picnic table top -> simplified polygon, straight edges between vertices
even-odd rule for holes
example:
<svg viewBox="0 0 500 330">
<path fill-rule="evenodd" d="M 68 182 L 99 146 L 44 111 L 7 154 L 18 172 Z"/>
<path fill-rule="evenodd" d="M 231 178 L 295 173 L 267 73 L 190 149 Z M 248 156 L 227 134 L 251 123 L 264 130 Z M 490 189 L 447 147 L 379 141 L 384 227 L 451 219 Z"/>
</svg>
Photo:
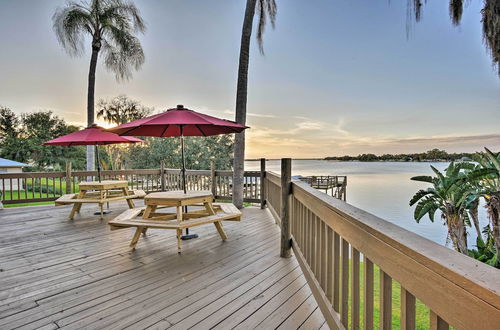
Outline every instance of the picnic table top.
<svg viewBox="0 0 500 330">
<path fill-rule="evenodd" d="M 210 191 L 189 191 L 185 193 L 181 190 L 176 191 L 160 192 L 151 193 L 145 196 L 145 201 L 152 200 L 179 201 L 188 200 L 193 199 L 209 197 L 214 197 Z"/>
<path fill-rule="evenodd" d="M 80 182 L 79 184 L 80 190 L 88 190 L 101 189 L 101 190 L 105 189 L 120 188 L 126 187 L 128 186 L 128 182 L 124 180 L 104 180 L 100 182 L 96 181 L 88 181 Z"/>
</svg>

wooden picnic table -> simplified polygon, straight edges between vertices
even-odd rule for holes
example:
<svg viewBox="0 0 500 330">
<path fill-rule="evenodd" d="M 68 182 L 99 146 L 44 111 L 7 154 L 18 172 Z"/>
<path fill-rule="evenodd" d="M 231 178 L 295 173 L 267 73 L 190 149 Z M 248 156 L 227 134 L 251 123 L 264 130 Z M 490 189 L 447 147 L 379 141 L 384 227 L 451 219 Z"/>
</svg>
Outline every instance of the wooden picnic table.
<svg viewBox="0 0 500 330">
<path fill-rule="evenodd" d="M 95 203 L 99 205 L 101 219 L 103 219 L 103 205 L 108 202 L 122 200 L 126 200 L 130 209 L 134 208 L 133 198 L 140 198 L 145 196 L 144 191 L 140 190 L 129 191 L 127 181 L 115 180 L 106 180 L 101 182 L 93 181 L 79 183 L 79 194 L 70 194 L 62 196 L 56 201 L 56 205 L 74 204 L 69 216 L 70 219 L 73 219 L 75 214 L 80 212 L 82 204 L 87 203 Z"/>
<path fill-rule="evenodd" d="M 190 191 L 186 193 L 182 191 L 170 191 L 168 192 L 161 192 L 151 193 L 145 196 L 144 200 L 146 207 L 142 209 L 127 210 L 109 223 L 112 229 L 117 229 L 125 227 L 135 227 L 137 228 L 130 245 L 134 249 L 142 233 L 145 234 L 148 228 L 167 229 L 175 229 L 177 235 L 178 251 L 180 254 L 181 248 L 181 237 L 183 229 L 210 223 L 214 224 L 222 240 L 226 240 L 227 236 L 220 221 L 231 220 L 239 221 L 241 217 L 241 213 L 233 204 L 227 203 L 213 203 L 214 197 L 209 191 Z M 168 208 L 170 207 L 176 207 L 176 212 L 156 212 L 162 208 Z M 187 212 L 183 209 L 188 206 L 197 206 L 197 208 Z"/>
</svg>

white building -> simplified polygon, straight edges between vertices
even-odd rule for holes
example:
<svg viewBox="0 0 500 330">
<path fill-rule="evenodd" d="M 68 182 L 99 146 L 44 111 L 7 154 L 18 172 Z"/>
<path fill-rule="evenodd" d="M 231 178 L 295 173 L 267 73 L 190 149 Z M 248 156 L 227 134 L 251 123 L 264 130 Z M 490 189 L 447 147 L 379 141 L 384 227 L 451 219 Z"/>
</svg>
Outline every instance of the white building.
<svg viewBox="0 0 500 330">
<path fill-rule="evenodd" d="M 22 163 L 2 158 L 0 158 L 0 174 L 7 173 L 22 173 L 24 167 L 29 165 Z M 17 179 L 12 181 L 12 187 L 9 179 L 2 180 L 0 177 L 0 189 L 3 189 L 4 186 L 6 190 L 18 190 L 18 183 Z M 20 189 L 23 189 L 23 183 L 20 179 L 19 184 L 21 185 Z"/>
</svg>

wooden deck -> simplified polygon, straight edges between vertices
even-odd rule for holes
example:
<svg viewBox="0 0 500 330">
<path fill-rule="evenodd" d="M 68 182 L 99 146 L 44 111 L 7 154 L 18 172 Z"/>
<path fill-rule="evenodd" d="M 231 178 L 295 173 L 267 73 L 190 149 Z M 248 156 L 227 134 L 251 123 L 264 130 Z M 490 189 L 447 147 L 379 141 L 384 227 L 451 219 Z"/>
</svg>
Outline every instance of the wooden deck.
<svg viewBox="0 0 500 330">
<path fill-rule="evenodd" d="M 110 231 L 106 221 L 92 214 L 97 208 L 84 205 L 81 215 L 76 216 L 74 221 L 68 220 L 69 207 L 38 206 L 0 210 L 0 329 L 83 329 L 167 329 L 228 329 L 232 328 L 245 329 L 259 328 L 264 329 L 311 329 L 328 328 L 295 258 L 283 259 L 279 257 L 280 233 L 268 211 L 255 208 L 245 208 L 242 222 L 224 222 L 229 239 L 225 242 L 221 241 L 213 225 L 198 227 L 194 230 L 201 238 L 184 242 L 182 255 L 177 255 L 175 233 L 165 230 L 150 230 L 146 239 L 141 239 L 135 252 L 128 247 L 134 229 Z M 113 212 L 105 217 L 109 220 L 126 208 L 126 203 L 110 204 Z"/>
</svg>

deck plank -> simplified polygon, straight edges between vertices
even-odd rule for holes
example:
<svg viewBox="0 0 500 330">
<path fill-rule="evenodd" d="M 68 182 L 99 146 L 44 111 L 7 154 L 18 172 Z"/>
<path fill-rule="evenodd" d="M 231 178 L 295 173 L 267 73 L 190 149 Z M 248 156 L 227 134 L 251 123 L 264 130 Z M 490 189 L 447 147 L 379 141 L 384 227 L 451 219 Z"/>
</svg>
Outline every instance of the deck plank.
<svg viewBox="0 0 500 330">
<path fill-rule="evenodd" d="M 111 204 L 112 213 L 101 220 L 93 214 L 97 208 L 85 205 L 73 221 L 66 218 L 71 207 L 38 206 L 6 209 L 0 213 L 0 230 L 5 234 L 0 239 L 0 329 L 74 329 L 78 328 L 99 329 L 152 329 L 263 328 L 318 328 L 326 325 L 295 258 L 285 259 L 279 257 L 279 229 L 268 211 L 251 207 L 244 209 L 241 222 L 225 222 L 224 227 L 229 239 L 224 243 L 211 225 L 197 227 L 194 231 L 200 235 L 199 239 L 184 242 L 182 255 L 177 255 L 175 234 L 167 230 L 151 230 L 140 241 L 135 252 L 128 247 L 134 229 L 110 231 L 107 222 L 128 208 L 126 202 Z"/>
</svg>

